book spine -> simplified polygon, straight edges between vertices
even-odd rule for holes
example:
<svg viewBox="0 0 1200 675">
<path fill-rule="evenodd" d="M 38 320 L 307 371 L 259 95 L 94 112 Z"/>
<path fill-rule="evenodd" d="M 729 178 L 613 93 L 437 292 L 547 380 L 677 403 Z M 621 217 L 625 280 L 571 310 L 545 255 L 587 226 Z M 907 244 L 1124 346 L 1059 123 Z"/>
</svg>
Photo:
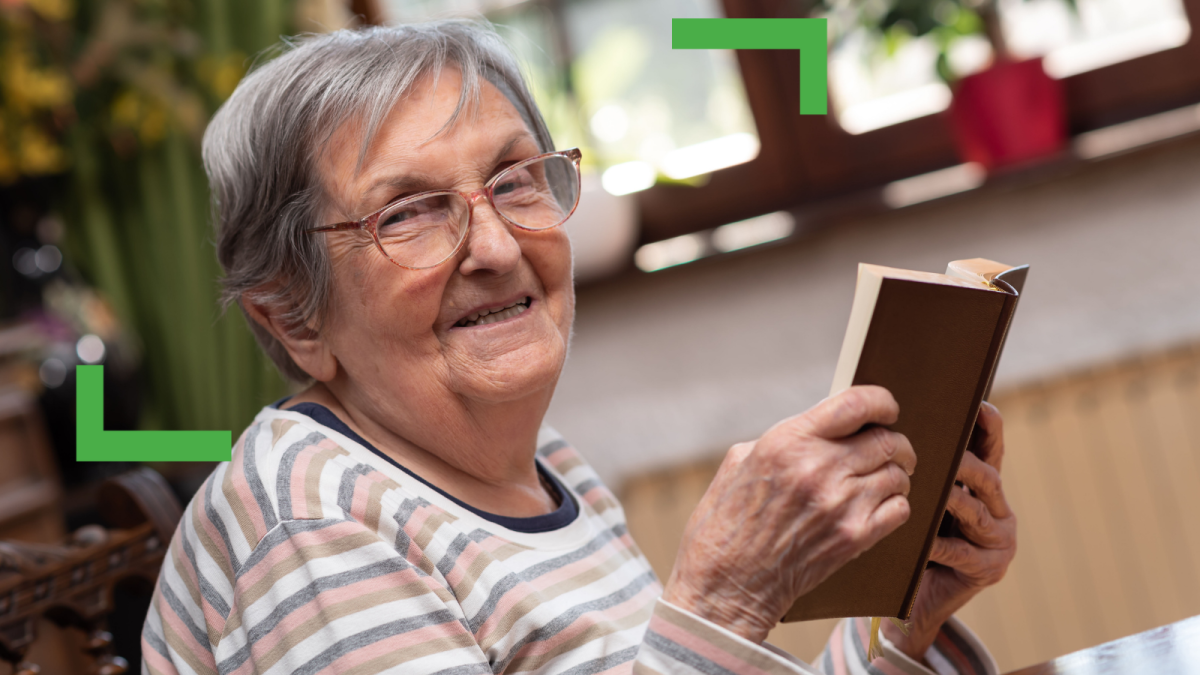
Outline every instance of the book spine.
<svg viewBox="0 0 1200 675">
<path fill-rule="evenodd" d="M 963 456 L 971 441 L 981 403 L 990 390 L 992 381 L 1018 300 L 1017 292 L 1005 283 L 1003 289 L 1007 296 L 1001 310 L 1000 316 L 980 374 L 979 385 L 972 400 L 973 413 L 961 432 L 957 450 L 952 464 L 953 468 L 942 490 L 937 512 L 943 514 L 943 518 L 952 521 L 947 524 L 940 518 L 935 520 L 927 535 L 923 549 L 924 553 L 917 567 L 919 573 L 911 580 L 904 605 L 905 609 L 901 619 L 906 621 L 910 618 L 932 547 L 934 538 L 948 527 L 957 532 L 957 524 L 946 509 L 950 493 L 956 482 L 957 471 Z"/>
</svg>

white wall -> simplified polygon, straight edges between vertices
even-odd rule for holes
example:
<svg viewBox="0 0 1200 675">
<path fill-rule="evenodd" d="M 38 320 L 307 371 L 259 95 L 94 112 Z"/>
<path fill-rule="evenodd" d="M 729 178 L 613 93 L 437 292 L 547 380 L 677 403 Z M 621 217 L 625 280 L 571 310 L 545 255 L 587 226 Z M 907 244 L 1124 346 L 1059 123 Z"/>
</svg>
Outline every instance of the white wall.
<svg viewBox="0 0 1200 675">
<path fill-rule="evenodd" d="M 803 411 L 827 394 L 848 316 L 858 261 L 940 272 L 951 259 L 981 257 L 1033 266 L 997 378 L 998 388 L 1200 338 L 1200 139 L 1193 138 L 1077 169 L 1069 175 L 1022 187 L 993 187 L 822 231 L 780 246 L 710 259 L 647 275 L 633 274 L 580 291 L 572 350 L 548 418 L 614 486 L 631 473 L 720 453 L 733 442 L 753 438 L 782 418 Z"/>
</svg>

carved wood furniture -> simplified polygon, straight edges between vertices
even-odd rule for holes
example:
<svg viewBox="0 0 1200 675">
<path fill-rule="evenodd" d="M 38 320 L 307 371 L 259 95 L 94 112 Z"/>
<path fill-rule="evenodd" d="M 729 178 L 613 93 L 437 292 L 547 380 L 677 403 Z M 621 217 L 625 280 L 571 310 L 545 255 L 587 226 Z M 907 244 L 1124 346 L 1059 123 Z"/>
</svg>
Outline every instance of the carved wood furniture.
<svg viewBox="0 0 1200 675">
<path fill-rule="evenodd" d="M 63 535 L 63 518 L 60 506 L 61 490 L 52 450 L 34 399 L 20 387 L 10 385 L 0 377 L 0 540 L 13 539 L 47 543 L 59 540 Z"/>
<path fill-rule="evenodd" d="M 37 665 L 24 660 L 37 637 L 37 622 L 43 617 L 60 626 L 82 629 L 88 636 L 84 650 L 93 658 L 96 675 L 120 675 L 129 671 L 129 663 L 112 653 L 112 637 L 104 628 L 105 617 L 113 609 L 113 588 L 137 576 L 154 584 L 166 549 L 180 518 L 181 507 L 163 478 L 151 469 L 143 467 L 108 480 L 98 491 L 100 513 L 110 529 L 95 525 L 82 527 L 64 542 L 54 545 L 0 541 L 0 659 L 14 665 L 14 675 L 34 675 L 41 672 Z"/>
</svg>

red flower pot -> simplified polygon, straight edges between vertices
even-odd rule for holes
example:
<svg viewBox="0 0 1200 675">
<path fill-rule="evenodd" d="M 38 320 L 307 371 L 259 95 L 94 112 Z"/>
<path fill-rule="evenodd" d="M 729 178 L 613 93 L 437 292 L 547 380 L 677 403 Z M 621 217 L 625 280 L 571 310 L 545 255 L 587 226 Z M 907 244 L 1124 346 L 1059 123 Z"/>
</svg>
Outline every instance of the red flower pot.
<svg viewBox="0 0 1200 675">
<path fill-rule="evenodd" d="M 1061 83 L 1046 75 L 1040 58 L 1023 61 L 1000 61 L 987 70 L 964 77 L 955 86 L 950 111 L 950 120 L 962 161 L 980 163 L 989 170 L 1032 161 L 1056 154 L 1064 148 L 1067 140 L 1064 97 Z"/>
</svg>

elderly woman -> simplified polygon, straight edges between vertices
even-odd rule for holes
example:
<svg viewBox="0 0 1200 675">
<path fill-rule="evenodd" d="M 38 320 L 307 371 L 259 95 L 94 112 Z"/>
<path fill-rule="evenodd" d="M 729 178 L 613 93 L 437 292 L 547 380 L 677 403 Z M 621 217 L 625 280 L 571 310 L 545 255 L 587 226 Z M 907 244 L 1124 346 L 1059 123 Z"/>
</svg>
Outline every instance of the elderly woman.
<svg viewBox="0 0 1200 675">
<path fill-rule="evenodd" d="M 906 520 L 908 479 L 917 460 L 906 438 L 883 428 L 899 415 L 890 393 L 877 387 L 854 387 L 732 449 L 688 525 L 671 575 L 663 587 L 630 537 L 619 505 L 576 451 L 542 423 L 567 353 L 573 318 L 572 255 L 562 226 L 579 200 L 579 150 L 556 150 L 510 53 L 486 26 L 453 21 L 308 37 L 248 76 L 214 119 L 204 139 L 204 155 L 215 198 L 219 249 L 229 299 L 240 304 L 261 344 L 284 374 L 308 388 L 263 410 L 192 500 L 170 545 L 143 633 L 144 673 L 600 673 L 813 673 L 813 668 L 763 642 L 792 602 Z M 968 454 L 959 477 L 979 496 L 956 490 L 949 504 L 969 539 L 938 539 L 916 604 L 907 636 L 887 626 L 883 656 L 867 664 L 864 620 L 841 622 L 815 666 L 826 673 L 995 673 L 995 664 L 978 640 L 950 615 L 978 591 L 1000 579 L 1014 553 L 1014 520 L 1000 488 L 1001 425 L 994 409 L 984 407 L 981 459 Z"/>
</svg>

